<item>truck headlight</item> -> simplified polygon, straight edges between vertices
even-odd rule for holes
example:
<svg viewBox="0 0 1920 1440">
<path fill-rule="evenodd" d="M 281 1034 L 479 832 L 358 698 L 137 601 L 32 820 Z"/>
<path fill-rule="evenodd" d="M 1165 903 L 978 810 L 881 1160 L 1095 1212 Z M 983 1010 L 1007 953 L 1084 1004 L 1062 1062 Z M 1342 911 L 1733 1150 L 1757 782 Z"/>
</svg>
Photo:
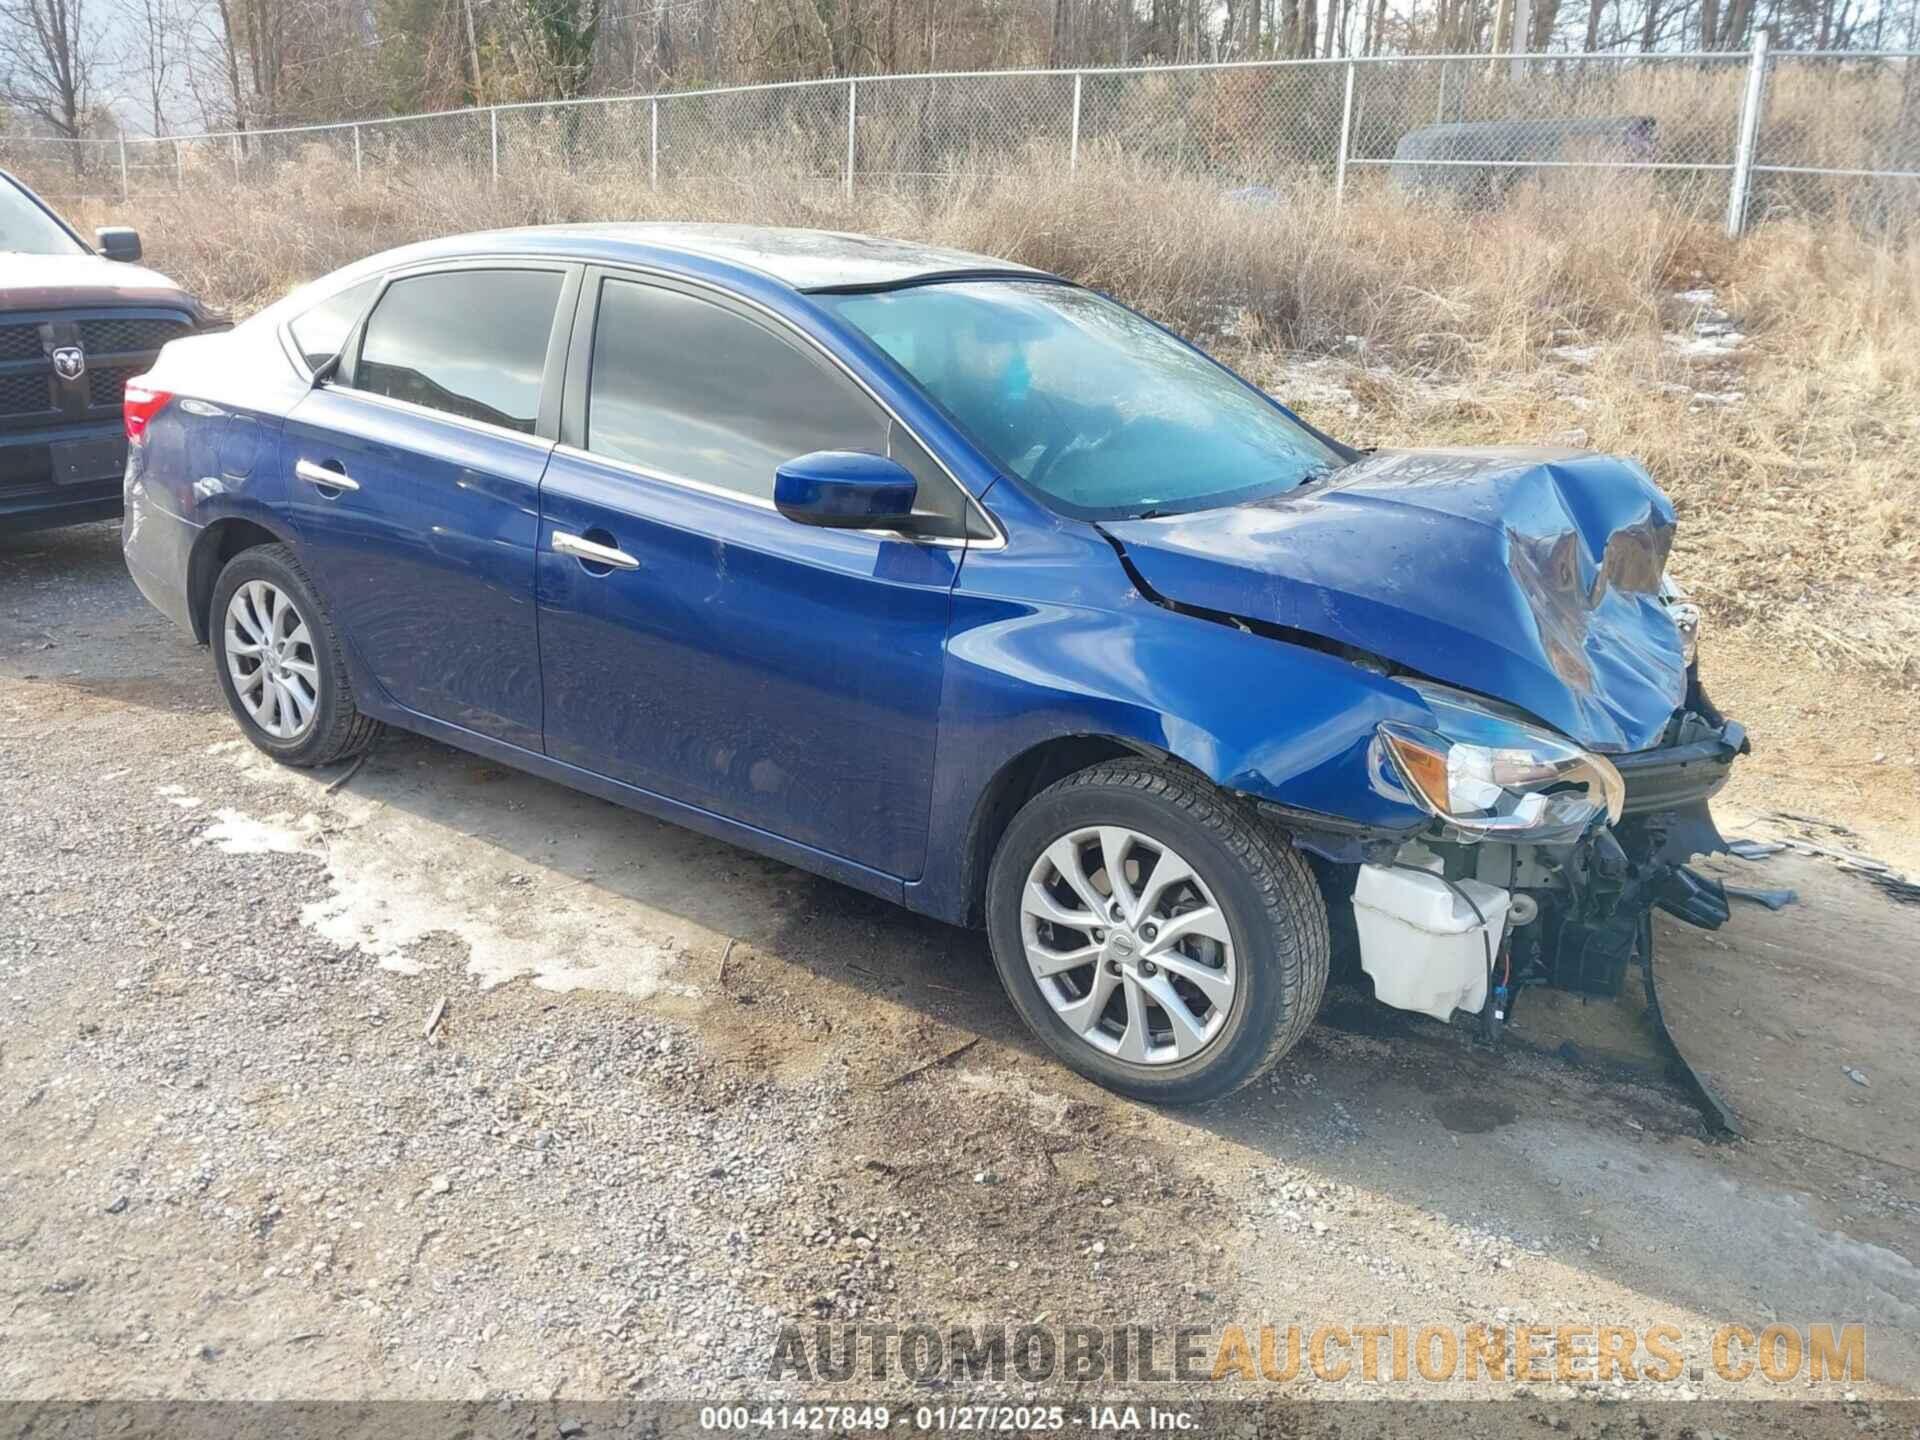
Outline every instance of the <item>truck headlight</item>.
<svg viewBox="0 0 1920 1440">
<path fill-rule="evenodd" d="M 1433 728 L 1392 721 L 1379 725 L 1374 750 L 1376 783 L 1396 783 L 1420 807 L 1445 823 L 1461 839 L 1521 840 L 1532 843 L 1576 838 L 1604 816 L 1610 822 L 1619 819 L 1625 795 L 1624 781 L 1609 761 L 1487 702 L 1448 687 L 1417 681 L 1405 682 L 1423 698 L 1434 716 Z"/>
</svg>

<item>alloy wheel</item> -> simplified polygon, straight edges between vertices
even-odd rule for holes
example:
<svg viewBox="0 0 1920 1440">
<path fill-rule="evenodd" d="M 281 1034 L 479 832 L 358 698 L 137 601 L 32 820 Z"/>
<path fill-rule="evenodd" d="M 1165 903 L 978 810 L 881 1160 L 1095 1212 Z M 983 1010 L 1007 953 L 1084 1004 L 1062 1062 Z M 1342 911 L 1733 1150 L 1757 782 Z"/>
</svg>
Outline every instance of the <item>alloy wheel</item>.
<svg viewBox="0 0 1920 1440">
<path fill-rule="evenodd" d="M 278 740 L 297 740 L 313 725 L 319 701 L 319 672 L 308 626 L 287 593 L 266 580 L 249 580 L 234 591 L 226 610 L 223 639 L 228 671 L 241 707 L 262 731 Z"/>
<path fill-rule="evenodd" d="M 1021 926 L 1026 957 L 1039 989 L 1057 1016 L 1085 1043 L 1120 1061 L 1149 1066 L 1188 1060 L 1211 1045 L 1225 1026 L 1238 982 L 1234 948 L 1226 919 L 1204 881 L 1182 857 L 1152 836 L 1121 826 L 1095 826 L 1076 830 L 1049 844 L 1032 866 L 1022 895 Z"/>
</svg>

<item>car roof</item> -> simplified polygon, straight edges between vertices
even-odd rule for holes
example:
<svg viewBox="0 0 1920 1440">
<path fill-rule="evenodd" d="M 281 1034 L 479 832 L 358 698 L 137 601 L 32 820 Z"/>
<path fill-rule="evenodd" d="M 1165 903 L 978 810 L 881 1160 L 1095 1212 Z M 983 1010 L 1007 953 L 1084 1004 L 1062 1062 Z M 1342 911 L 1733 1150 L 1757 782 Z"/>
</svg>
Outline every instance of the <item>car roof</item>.
<svg viewBox="0 0 1920 1440">
<path fill-rule="evenodd" d="M 1045 272 L 998 258 L 911 242 L 843 232 L 749 225 L 666 222 L 599 222 L 514 229 L 451 237 L 407 249 L 410 261 L 477 253 L 562 254 L 576 259 L 657 263 L 683 269 L 690 260 L 709 275 L 717 269 L 744 272 L 802 291 L 882 288 L 944 276 L 988 274 L 1042 276 Z"/>
</svg>

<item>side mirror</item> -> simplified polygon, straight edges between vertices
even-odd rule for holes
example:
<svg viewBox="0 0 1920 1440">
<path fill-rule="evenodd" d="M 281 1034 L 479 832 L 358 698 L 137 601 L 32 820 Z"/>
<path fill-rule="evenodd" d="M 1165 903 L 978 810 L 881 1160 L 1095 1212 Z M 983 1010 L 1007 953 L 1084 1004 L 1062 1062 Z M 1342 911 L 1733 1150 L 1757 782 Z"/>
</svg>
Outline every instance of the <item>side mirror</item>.
<svg viewBox="0 0 1920 1440">
<path fill-rule="evenodd" d="M 127 227 L 98 227 L 95 232 L 98 251 L 109 260 L 129 263 L 138 261 L 142 255 L 142 246 L 137 230 Z"/>
<path fill-rule="evenodd" d="M 848 529 L 893 529 L 910 522 L 918 484 L 908 469 L 888 458 L 864 452 L 820 451 L 799 457 L 776 468 L 774 502 L 779 512 L 799 524 Z"/>
</svg>

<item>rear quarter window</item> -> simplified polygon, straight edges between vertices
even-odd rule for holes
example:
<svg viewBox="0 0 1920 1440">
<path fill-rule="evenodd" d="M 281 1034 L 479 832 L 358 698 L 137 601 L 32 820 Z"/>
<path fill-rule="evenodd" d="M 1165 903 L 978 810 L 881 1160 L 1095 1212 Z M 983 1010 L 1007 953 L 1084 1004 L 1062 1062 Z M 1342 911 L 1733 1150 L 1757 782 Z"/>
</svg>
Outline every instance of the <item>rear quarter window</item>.
<svg viewBox="0 0 1920 1440">
<path fill-rule="evenodd" d="M 380 284 L 380 277 L 372 277 L 339 292 L 315 305 L 290 322 L 288 328 L 308 370 L 317 371 L 335 357 Z"/>
</svg>

